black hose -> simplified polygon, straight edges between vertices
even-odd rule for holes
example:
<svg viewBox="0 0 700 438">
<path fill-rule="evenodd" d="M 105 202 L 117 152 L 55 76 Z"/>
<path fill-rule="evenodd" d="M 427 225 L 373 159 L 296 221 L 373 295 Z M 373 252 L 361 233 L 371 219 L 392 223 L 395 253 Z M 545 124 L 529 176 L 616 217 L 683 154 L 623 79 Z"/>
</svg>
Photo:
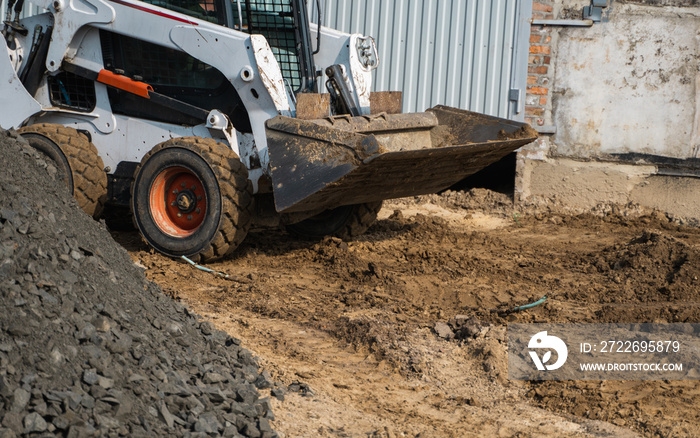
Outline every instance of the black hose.
<svg viewBox="0 0 700 438">
<path fill-rule="evenodd" d="M 318 24 L 317 33 L 317 45 L 316 50 L 311 55 L 315 55 L 319 53 L 320 49 L 321 39 L 321 35 L 322 17 L 320 0 L 316 0 L 317 8 L 317 26 Z"/>
<path fill-rule="evenodd" d="M 15 5 L 14 10 L 17 16 L 20 14 L 23 8 L 24 2 L 24 0 L 17 0 L 16 4 Z"/>
<path fill-rule="evenodd" d="M 10 12 L 12 9 L 14 5 L 16 0 L 8 0 L 6 12 L 8 22 L 9 21 L 11 12 Z"/>
</svg>

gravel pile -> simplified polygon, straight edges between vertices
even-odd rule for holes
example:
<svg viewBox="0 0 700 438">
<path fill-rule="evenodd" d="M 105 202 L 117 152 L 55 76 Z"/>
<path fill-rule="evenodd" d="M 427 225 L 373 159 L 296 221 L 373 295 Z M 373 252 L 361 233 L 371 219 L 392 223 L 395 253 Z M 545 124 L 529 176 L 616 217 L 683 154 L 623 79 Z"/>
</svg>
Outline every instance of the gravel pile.
<svg viewBox="0 0 700 438">
<path fill-rule="evenodd" d="M 164 296 L 156 285 L 148 282 L 123 248 L 113 241 L 104 226 L 81 212 L 57 176 L 55 167 L 43 160 L 13 131 L 0 130 L 0 437 L 56 435 L 74 437 L 103 436 L 225 436 L 274 437 L 269 399 L 260 397 L 256 385 L 262 389 L 270 384 L 248 351 L 240 347 L 240 341 L 214 329 L 209 322 L 201 322 L 184 307 Z"/>
</svg>

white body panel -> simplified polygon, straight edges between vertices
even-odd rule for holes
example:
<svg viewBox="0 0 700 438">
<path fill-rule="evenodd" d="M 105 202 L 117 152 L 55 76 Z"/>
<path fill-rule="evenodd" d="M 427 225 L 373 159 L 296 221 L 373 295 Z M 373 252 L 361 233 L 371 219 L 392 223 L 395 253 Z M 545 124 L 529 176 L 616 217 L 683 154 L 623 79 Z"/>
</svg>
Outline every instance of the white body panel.
<svg viewBox="0 0 700 438">
<path fill-rule="evenodd" d="M 89 29 L 86 25 L 101 23 L 112 23 L 116 17 L 114 5 L 104 0 L 55 0 L 51 2 L 34 2 L 37 6 L 44 7 L 51 12 L 54 18 L 54 26 L 55 30 L 52 35 L 46 62 L 46 67 L 49 72 L 57 71 L 65 57 L 71 57 L 81 43 L 85 34 Z"/>
<path fill-rule="evenodd" d="M 329 28 L 321 26 L 321 43 L 319 53 L 313 56 L 315 64 L 323 73 L 320 80 L 321 85 L 326 83 L 325 67 L 336 64 L 342 65 L 351 70 L 346 73 L 350 82 L 350 89 L 355 92 L 361 112 L 365 115 L 370 114 L 370 93 L 372 86 L 372 70 L 377 67 L 365 68 L 360 61 L 357 49 L 357 40 L 363 36 L 356 34 L 348 34 Z M 318 25 L 313 23 L 310 26 L 312 35 L 316 35 L 318 31 Z M 322 92 L 325 92 L 325 86 L 322 85 Z"/>
<path fill-rule="evenodd" d="M 0 93 L 0 110 L 3 113 L 0 125 L 5 128 L 17 128 L 30 116 L 41 110 L 41 105 L 27 92 L 16 73 L 14 64 L 17 54 L 11 53 L 8 48 L 6 54 L 0 54 L 0 86 L 2 90 Z"/>
</svg>

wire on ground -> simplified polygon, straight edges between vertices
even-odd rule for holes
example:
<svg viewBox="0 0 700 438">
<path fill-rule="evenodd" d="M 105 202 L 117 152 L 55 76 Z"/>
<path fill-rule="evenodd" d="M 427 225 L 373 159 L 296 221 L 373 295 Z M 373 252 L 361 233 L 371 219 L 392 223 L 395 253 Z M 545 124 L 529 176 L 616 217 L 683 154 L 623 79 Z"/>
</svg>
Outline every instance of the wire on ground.
<svg viewBox="0 0 700 438">
<path fill-rule="evenodd" d="M 181 258 L 196 268 L 205 272 L 208 272 L 222 277 L 227 279 L 231 279 L 229 275 L 221 272 L 215 271 L 209 268 L 207 268 L 194 262 L 185 256 L 181 256 Z"/>
<path fill-rule="evenodd" d="M 507 314 L 517 312 L 533 308 L 542 304 L 547 300 L 547 296 L 545 296 L 540 299 L 532 303 L 524 305 L 511 308 L 503 309 L 494 309 L 490 311 L 494 313 Z"/>
</svg>

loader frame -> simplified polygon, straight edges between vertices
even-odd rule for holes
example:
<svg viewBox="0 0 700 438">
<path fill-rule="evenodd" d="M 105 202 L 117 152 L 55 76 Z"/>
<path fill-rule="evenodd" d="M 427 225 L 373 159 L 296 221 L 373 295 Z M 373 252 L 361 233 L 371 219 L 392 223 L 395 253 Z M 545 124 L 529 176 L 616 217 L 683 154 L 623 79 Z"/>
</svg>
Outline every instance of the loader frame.
<svg viewBox="0 0 700 438">
<path fill-rule="evenodd" d="M 435 192 L 447 187 L 535 138 L 522 123 L 441 107 L 417 114 L 371 114 L 371 74 L 379 62 L 374 39 L 310 25 L 304 0 L 238 0 L 234 3 L 218 0 L 149 0 L 38 0 L 34 3 L 48 12 L 3 23 L 2 30 L 8 53 L 0 58 L 0 127 L 22 129 L 22 134 L 43 137 L 55 155 L 66 154 L 71 142 L 85 143 L 91 158 L 87 171 L 101 181 L 107 177 L 108 202 L 129 206 L 140 232 L 153 247 L 166 254 L 190 256 L 205 261 L 225 256 L 243 240 L 253 217 L 275 217 L 278 224 L 301 224 L 295 230 L 314 236 L 312 229 L 328 223 L 336 236 L 353 237 L 346 232 L 361 233 L 373 222 L 384 199 Z M 316 101 L 319 110 L 310 121 L 296 116 Z M 67 158 L 74 176 L 81 162 L 72 156 Z M 330 92 L 329 103 L 318 93 L 323 87 Z M 253 212 L 253 196 L 258 195 L 260 211 Z M 320 35 L 314 52 L 310 34 Z M 77 197 L 84 195 L 78 186 L 70 187 Z"/>
</svg>

